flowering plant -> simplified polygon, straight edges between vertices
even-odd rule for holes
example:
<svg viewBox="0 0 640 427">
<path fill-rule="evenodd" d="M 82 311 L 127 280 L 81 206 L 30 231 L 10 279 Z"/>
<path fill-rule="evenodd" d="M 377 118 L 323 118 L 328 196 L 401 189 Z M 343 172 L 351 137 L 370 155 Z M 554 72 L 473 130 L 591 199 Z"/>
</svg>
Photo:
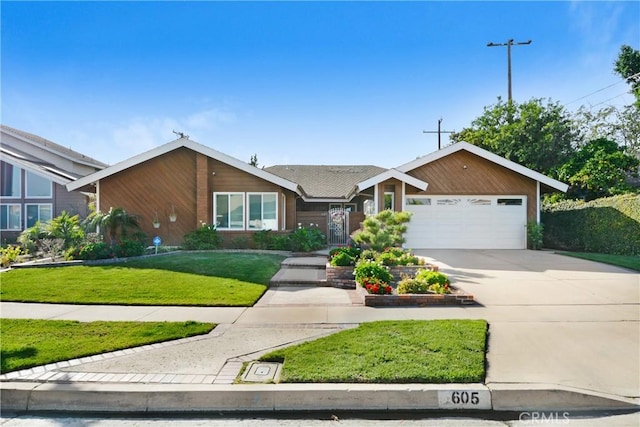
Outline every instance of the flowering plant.
<svg viewBox="0 0 640 427">
<path fill-rule="evenodd" d="M 368 293 L 373 294 L 393 294 L 393 288 L 386 283 L 374 278 L 364 278 L 362 281 L 362 286 L 366 289 Z"/>
</svg>

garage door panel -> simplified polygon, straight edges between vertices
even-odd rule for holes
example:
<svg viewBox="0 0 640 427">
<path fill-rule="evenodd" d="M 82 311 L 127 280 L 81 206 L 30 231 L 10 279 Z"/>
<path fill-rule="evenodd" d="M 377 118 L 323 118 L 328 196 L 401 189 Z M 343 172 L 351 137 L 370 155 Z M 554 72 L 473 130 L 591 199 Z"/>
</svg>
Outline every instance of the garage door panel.
<svg viewBox="0 0 640 427">
<path fill-rule="evenodd" d="M 405 247 L 416 248 L 440 248 L 453 249 L 458 248 L 481 249 L 524 249 L 526 244 L 526 196 L 432 196 L 419 205 L 406 204 L 406 210 L 413 213 L 406 235 Z M 420 198 L 413 198 L 414 202 Z"/>
</svg>

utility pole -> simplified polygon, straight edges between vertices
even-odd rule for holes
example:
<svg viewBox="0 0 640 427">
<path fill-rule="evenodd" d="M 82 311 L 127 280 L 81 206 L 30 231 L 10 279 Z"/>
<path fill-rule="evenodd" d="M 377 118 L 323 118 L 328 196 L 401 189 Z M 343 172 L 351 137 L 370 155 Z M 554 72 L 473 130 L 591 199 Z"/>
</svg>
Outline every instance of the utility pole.
<svg viewBox="0 0 640 427">
<path fill-rule="evenodd" d="M 525 42 L 514 42 L 514 39 L 510 39 L 505 43 L 495 43 L 491 42 L 487 43 L 487 47 L 500 47 L 505 46 L 507 47 L 508 77 L 508 102 L 511 103 L 512 101 L 512 88 L 511 65 L 511 47 L 517 45 L 527 45 L 531 44 L 532 40 L 529 40 Z"/>
<path fill-rule="evenodd" d="M 443 119 L 441 117 L 438 121 L 438 127 L 437 131 L 431 131 L 423 130 L 423 133 L 437 133 L 438 135 L 438 150 L 442 149 L 441 148 L 441 134 L 444 133 L 453 133 L 456 131 L 445 131 L 441 130 L 441 123 Z"/>
</svg>

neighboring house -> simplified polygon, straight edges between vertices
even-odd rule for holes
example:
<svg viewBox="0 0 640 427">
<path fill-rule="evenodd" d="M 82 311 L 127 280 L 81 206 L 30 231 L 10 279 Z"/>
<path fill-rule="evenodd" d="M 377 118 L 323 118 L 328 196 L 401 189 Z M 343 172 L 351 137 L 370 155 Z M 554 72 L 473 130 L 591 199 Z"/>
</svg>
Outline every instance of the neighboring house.
<svg viewBox="0 0 640 427">
<path fill-rule="evenodd" d="M 165 244 L 181 244 L 183 235 L 204 223 L 215 224 L 227 245 L 239 238 L 249 238 L 258 230 L 284 231 L 302 227 L 316 226 L 329 235 L 331 243 L 345 242 L 349 234 L 358 228 L 366 213 L 376 213 L 386 208 L 414 213 L 406 235 L 408 248 L 490 248 L 521 249 L 526 247 L 526 225 L 528 221 L 539 221 L 540 195 L 547 192 L 566 191 L 567 185 L 467 143 L 458 143 L 395 168 L 387 169 L 374 166 L 317 166 L 299 165 L 277 166 L 261 169 L 185 138 L 181 138 L 69 183 L 68 190 L 95 191 L 99 210 L 108 211 L 110 207 L 120 207 L 140 216 L 143 229 L 150 237 L 159 236 Z M 159 227 L 154 229 L 154 219 L 159 219 Z"/>
<path fill-rule="evenodd" d="M 33 226 L 38 221 L 45 222 L 60 214 L 64 210 L 70 213 L 87 214 L 88 195 L 82 193 L 68 191 L 66 185 L 81 177 L 95 172 L 109 166 L 103 163 L 40 137 L 5 125 L 0 125 L 0 232 L 2 236 L 2 243 L 14 241 L 23 229 Z"/>
</svg>

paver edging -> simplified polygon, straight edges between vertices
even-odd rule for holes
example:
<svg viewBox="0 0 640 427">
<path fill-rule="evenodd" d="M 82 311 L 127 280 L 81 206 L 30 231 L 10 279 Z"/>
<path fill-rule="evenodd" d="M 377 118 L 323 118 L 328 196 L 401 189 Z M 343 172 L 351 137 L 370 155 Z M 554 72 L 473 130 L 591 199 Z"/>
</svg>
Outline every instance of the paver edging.
<svg viewBox="0 0 640 427">
<path fill-rule="evenodd" d="M 446 305 L 467 305 L 475 303 L 473 295 L 467 293 L 453 286 L 449 287 L 454 291 L 450 294 L 390 294 L 385 295 L 379 294 L 370 294 L 362 286 L 358 286 L 357 289 L 363 304 L 370 307 L 390 307 L 413 306 Z"/>
</svg>

